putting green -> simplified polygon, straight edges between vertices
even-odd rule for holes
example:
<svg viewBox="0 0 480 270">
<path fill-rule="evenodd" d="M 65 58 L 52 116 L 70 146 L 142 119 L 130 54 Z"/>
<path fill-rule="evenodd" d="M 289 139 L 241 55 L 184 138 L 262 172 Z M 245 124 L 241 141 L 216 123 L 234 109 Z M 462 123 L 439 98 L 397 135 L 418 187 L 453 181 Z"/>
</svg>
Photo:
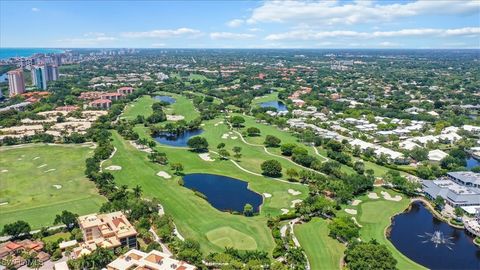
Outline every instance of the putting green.
<svg viewBox="0 0 480 270">
<path fill-rule="evenodd" d="M 227 247 L 231 247 L 242 250 L 253 250 L 257 249 L 257 244 L 255 240 L 251 237 L 241 232 L 230 227 L 224 226 L 226 227 L 222 227 L 209 231 L 206 235 L 208 240 L 217 246 L 222 248 Z"/>
</svg>

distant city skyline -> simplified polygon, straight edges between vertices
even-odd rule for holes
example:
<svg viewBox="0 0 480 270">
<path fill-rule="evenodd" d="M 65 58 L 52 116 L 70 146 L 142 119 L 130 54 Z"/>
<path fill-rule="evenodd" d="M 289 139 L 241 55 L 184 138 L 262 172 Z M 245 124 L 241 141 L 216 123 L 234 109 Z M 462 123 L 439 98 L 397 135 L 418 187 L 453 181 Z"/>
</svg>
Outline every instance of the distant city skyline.
<svg viewBox="0 0 480 270">
<path fill-rule="evenodd" d="M 0 48 L 120 48 L 124 47 L 137 48 L 359 48 L 415 48 L 419 49 L 438 48 L 480 48 L 480 1 L 464 1 L 201 1 L 142 1 L 138 2 L 118 1 L 0 1 Z"/>
</svg>

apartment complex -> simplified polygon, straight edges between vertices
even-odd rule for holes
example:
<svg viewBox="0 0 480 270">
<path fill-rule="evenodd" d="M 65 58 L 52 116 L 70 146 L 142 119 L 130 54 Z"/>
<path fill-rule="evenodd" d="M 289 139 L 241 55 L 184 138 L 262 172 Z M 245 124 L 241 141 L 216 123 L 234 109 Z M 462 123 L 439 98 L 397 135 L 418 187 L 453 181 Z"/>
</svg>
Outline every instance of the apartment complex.
<svg viewBox="0 0 480 270">
<path fill-rule="evenodd" d="M 132 249 L 107 265 L 107 270 L 141 270 L 145 269 L 152 270 L 193 270 L 198 268 L 185 262 L 174 259 L 169 255 L 156 250 L 152 250 L 151 252 L 147 253 L 134 249 Z"/>
<path fill-rule="evenodd" d="M 20 69 L 16 69 L 18 70 L 13 70 L 8 72 L 9 92 L 9 96 L 12 97 L 21 94 L 25 92 L 25 83 L 23 71 Z"/>
<path fill-rule="evenodd" d="M 124 247 L 133 248 L 137 248 L 137 232 L 132 224 L 128 220 L 124 214 L 120 211 L 116 212 L 103 214 L 92 214 L 78 217 L 78 223 L 83 235 L 84 242 L 78 248 L 74 249 L 74 255 L 78 257 L 89 254 L 98 247 L 109 248 Z"/>
</svg>

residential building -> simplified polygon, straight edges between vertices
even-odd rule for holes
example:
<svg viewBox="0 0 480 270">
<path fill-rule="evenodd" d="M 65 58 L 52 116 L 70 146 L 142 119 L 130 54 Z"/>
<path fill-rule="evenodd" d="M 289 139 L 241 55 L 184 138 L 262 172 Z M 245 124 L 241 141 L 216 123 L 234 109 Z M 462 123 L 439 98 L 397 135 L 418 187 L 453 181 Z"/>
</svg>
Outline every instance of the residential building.
<svg viewBox="0 0 480 270">
<path fill-rule="evenodd" d="M 32 71 L 32 83 L 39 89 L 47 90 L 47 84 L 49 81 L 53 81 L 57 80 L 59 76 L 58 71 L 58 67 L 54 65 L 46 64 L 42 64 L 44 65 L 40 65 L 32 66 L 31 73 Z"/>
<path fill-rule="evenodd" d="M 198 268 L 185 262 L 174 259 L 168 254 L 153 250 L 148 253 L 143 252 L 135 249 L 132 249 L 107 265 L 107 270 L 140 270 L 144 269 L 155 270 L 194 270 Z"/>
<path fill-rule="evenodd" d="M 132 87 L 122 87 L 118 89 L 117 88 L 117 93 L 123 94 L 126 95 L 132 94 L 134 92 L 134 88 Z"/>
<path fill-rule="evenodd" d="M 11 260 L 16 268 L 20 268 L 22 266 L 26 264 L 26 260 L 22 258 L 23 257 L 19 255 L 23 252 L 29 253 L 33 252 L 35 255 L 35 257 L 38 261 L 43 262 L 47 261 L 51 257 L 47 253 L 43 252 L 44 243 L 40 241 L 34 241 L 27 239 L 24 240 L 15 242 L 9 241 L 0 244 L 0 261 L 6 261 Z"/>
<path fill-rule="evenodd" d="M 109 109 L 111 107 L 112 101 L 108 99 L 98 99 L 89 103 L 89 106 L 92 107 L 100 109 Z"/>
<path fill-rule="evenodd" d="M 80 246 L 74 249 L 74 256 L 79 257 L 90 253 L 98 247 L 109 248 L 124 247 L 133 248 L 137 248 L 137 232 L 132 224 L 128 220 L 124 214 L 120 211 L 116 212 L 103 214 L 92 214 L 78 217 L 78 223 L 83 235 L 84 243 L 81 243 Z"/>
<path fill-rule="evenodd" d="M 21 94 L 25 92 L 25 82 L 24 77 L 23 70 L 19 69 L 15 70 L 13 70 L 8 72 L 9 92 L 9 96 L 12 97 Z"/>
<path fill-rule="evenodd" d="M 428 159 L 431 161 L 440 161 L 444 158 L 448 156 L 448 154 L 441 150 L 437 149 L 435 150 L 429 151 L 428 155 Z"/>
<path fill-rule="evenodd" d="M 113 92 L 115 93 L 105 93 L 101 95 L 101 99 L 107 99 L 112 101 L 116 101 L 121 99 L 124 98 L 125 94 L 121 93 L 117 93 Z"/>
</svg>

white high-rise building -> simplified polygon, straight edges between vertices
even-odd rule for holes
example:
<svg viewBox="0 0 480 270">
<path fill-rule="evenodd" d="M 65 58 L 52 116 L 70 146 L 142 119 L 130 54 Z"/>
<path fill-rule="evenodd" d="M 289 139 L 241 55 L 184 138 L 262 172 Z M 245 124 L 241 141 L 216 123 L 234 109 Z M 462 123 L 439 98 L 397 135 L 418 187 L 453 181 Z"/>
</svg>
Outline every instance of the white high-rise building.
<svg viewBox="0 0 480 270">
<path fill-rule="evenodd" d="M 10 97 L 21 94 L 25 92 L 25 83 L 24 79 L 23 70 L 19 69 L 15 70 L 13 70 L 8 72 L 9 91 L 9 95 Z"/>
</svg>

